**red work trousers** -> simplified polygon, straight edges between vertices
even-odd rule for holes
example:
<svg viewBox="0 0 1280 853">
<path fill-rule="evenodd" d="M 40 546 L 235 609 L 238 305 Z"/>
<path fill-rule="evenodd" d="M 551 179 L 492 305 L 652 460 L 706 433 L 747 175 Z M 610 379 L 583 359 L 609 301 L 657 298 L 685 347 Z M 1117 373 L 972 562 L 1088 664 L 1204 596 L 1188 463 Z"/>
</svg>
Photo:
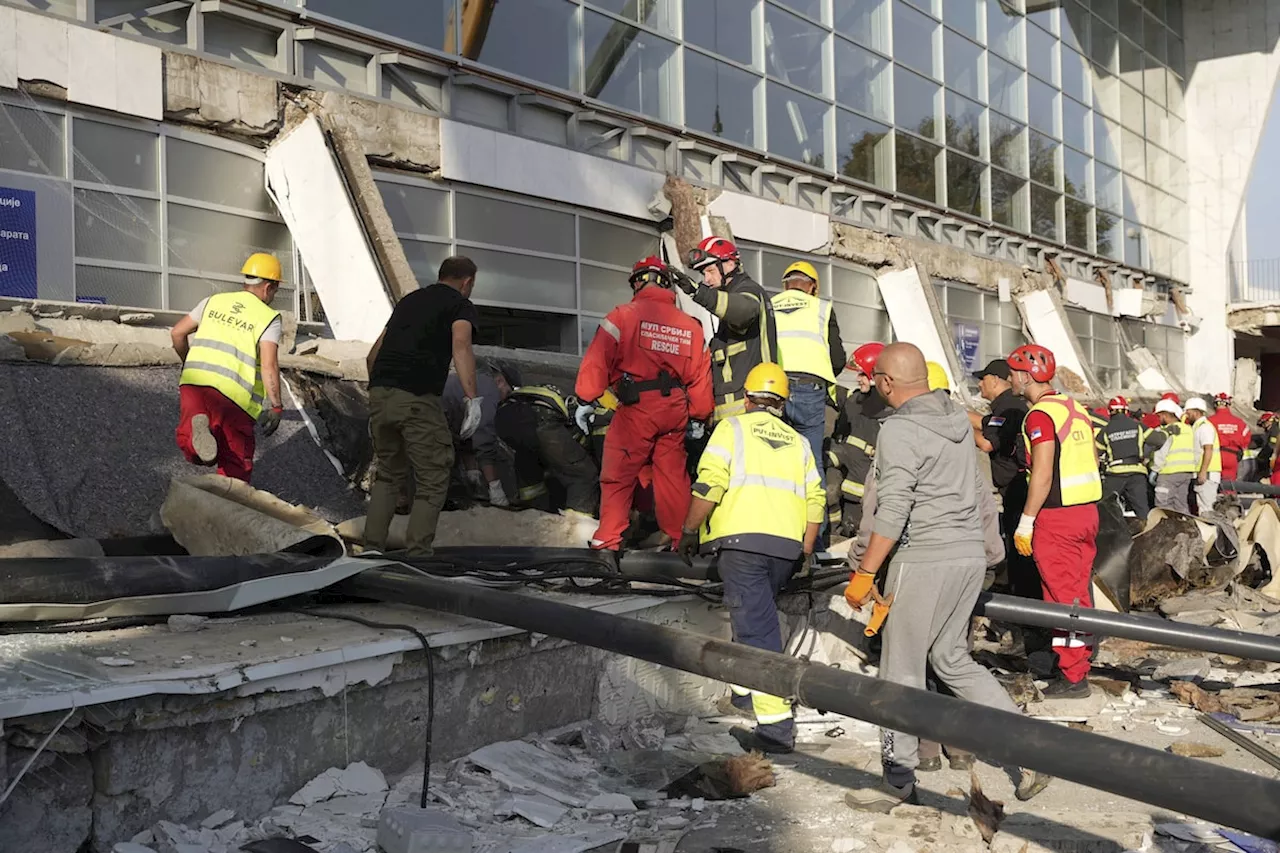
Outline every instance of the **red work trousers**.
<svg viewBox="0 0 1280 853">
<path fill-rule="evenodd" d="M 657 520 L 662 531 L 678 543 L 691 498 L 684 439 L 688 421 L 686 397 L 682 391 L 675 390 L 666 398 L 656 391 L 644 392 L 638 404 L 620 407 L 613 419 L 605 439 L 601 472 L 601 498 L 600 523 L 591 543 L 591 547 L 604 550 L 619 550 L 623 536 L 630 522 L 630 513 L 642 469 L 651 464 L 652 487 Z"/>
<path fill-rule="evenodd" d="M 1221 463 L 1222 467 L 1221 476 L 1221 481 L 1236 481 L 1238 474 L 1240 458 L 1233 450 L 1225 448 L 1221 448 Z"/>
<path fill-rule="evenodd" d="M 1032 544 L 1032 555 L 1038 567 L 1042 585 L 1043 597 L 1046 602 L 1092 607 L 1092 573 L 1096 552 L 1096 539 L 1099 528 L 1099 517 L 1096 504 L 1091 503 L 1071 507 L 1045 508 L 1037 515 Z M 1084 633 L 1055 630 L 1052 642 L 1059 668 L 1067 680 L 1075 684 L 1089 674 L 1093 635 Z"/>
<path fill-rule="evenodd" d="M 241 408 L 215 389 L 203 386 L 180 385 L 180 422 L 176 431 L 176 443 L 187 459 L 194 464 L 204 465 L 192 446 L 191 419 L 197 415 L 208 415 L 210 430 L 217 444 L 216 466 L 220 475 L 249 482 L 252 472 L 255 447 L 254 419 Z"/>
</svg>

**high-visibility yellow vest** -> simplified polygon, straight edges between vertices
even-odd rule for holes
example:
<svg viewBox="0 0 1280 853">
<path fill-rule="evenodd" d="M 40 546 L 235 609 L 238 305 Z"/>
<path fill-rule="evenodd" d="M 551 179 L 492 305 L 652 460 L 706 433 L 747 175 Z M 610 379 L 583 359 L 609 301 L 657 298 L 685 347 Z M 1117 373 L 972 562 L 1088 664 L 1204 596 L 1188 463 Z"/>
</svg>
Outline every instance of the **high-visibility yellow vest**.
<svg viewBox="0 0 1280 853">
<path fill-rule="evenodd" d="M 1198 455 L 1203 452 L 1202 448 L 1195 446 L 1194 432 L 1203 424 L 1209 425 L 1212 429 L 1213 438 L 1212 455 L 1208 471 L 1210 473 L 1220 473 L 1222 469 L 1220 439 L 1219 435 L 1215 426 L 1204 417 L 1202 417 L 1191 426 L 1193 434 L 1193 450 Z M 1199 470 L 1198 464 L 1195 470 Z"/>
<path fill-rule="evenodd" d="M 771 298 L 773 309 L 780 365 L 786 372 L 808 374 L 825 380 L 831 385 L 837 381 L 832 369 L 829 342 L 829 326 L 832 307 L 831 301 L 814 296 L 799 290 L 786 290 Z"/>
<path fill-rule="evenodd" d="M 550 408 L 568 419 L 572 417 L 564 396 L 554 387 L 542 385 L 531 385 L 529 386 L 521 386 L 513 390 L 509 397 L 515 399 L 526 399 L 537 404 Z"/>
<path fill-rule="evenodd" d="M 1094 431 L 1092 421 L 1087 410 L 1070 397 L 1054 394 L 1044 397 L 1030 408 L 1030 412 L 1040 411 L 1046 413 L 1052 420 L 1057 438 L 1054 481 L 1044 506 L 1049 508 L 1082 505 L 1100 500 L 1102 492 L 1101 480 L 1094 448 Z M 1031 459 L 1031 438 L 1024 420 L 1023 435 L 1027 458 Z"/>
<path fill-rule="evenodd" d="M 1192 473 L 1196 471 L 1194 441 L 1192 428 L 1182 423 L 1171 423 L 1161 428 L 1168 437 L 1169 445 L 1163 465 L 1157 473 L 1166 474 Z"/>
<path fill-rule="evenodd" d="M 797 556 L 808 522 L 820 523 L 826 514 L 826 498 L 808 442 L 781 419 L 765 411 L 758 410 L 735 416 L 717 425 L 701 458 L 693 495 L 716 503 L 702 541 L 719 548 L 729 548 L 790 558 Z"/>
<path fill-rule="evenodd" d="M 258 343 L 266 328 L 281 314 L 247 291 L 215 294 L 209 298 L 191 343 L 179 384 L 209 387 L 220 392 L 256 420 L 262 412 L 265 392 L 259 364 Z"/>
</svg>

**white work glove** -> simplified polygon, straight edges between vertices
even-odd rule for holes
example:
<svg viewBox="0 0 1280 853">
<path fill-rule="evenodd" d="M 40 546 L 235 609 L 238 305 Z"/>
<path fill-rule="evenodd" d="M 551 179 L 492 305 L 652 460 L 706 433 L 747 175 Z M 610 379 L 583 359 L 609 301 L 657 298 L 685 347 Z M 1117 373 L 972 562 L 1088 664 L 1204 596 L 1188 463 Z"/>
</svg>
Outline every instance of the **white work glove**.
<svg viewBox="0 0 1280 853">
<path fill-rule="evenodd" d="M 1032 541 L 1036 517 L 1023 514 L 1015 531 L 1014 541 L 1017 552 L 1024 557 L 1030 557 L 1032 553 Z"/>
<path fill-rule="evenodd" d="M 594 406 L 583 404 L 585 405 L 579 405 L 575 412 L 574 417 L 575 422 L 582 433 L 589 435 L 591 430 L 590 418 L 594 411 Z"/>
<path fill-rule="evenodd" d="M 464 440 L 470 439 L 479 427 L 482 415 L 482 397 L 468 398 L 465 402 L 465 412 L 460 431 L 460 438 Z"/>
<path fill-rule="evenodd" d="M 706 427 L 704 423 L 700 421 L 694 420 L 689 422 L 687 429 L 687 435 L 690 440 L 697 441 L 702 439 L 706 433 Z"/>
<path fill-rule="evenodd" d="M 500 481 L 491 481 L 488 483 L 489 501 L 490 505 L 500 507 L 509 507 L 510 503 Z"/>
</svg>

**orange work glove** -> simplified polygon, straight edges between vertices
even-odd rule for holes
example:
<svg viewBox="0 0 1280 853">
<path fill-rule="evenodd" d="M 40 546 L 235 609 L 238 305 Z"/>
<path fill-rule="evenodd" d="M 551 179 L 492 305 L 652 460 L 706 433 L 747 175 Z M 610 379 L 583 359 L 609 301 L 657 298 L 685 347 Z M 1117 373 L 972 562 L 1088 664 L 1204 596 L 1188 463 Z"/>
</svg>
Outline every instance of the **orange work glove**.
<svg viewBox="0 0 1280 853">
<path fill-rule="evenodd" d="M 851 573 L 849 582 L 844 592 L 845 599 L 854 610 L 860 610 L 870 598 L 875 579 L 874 575 L 856 571 Z"/>
<path fill-rule="evenodd" d="M 1024 557 L 1032 557 L 1032 540 L 1034 532 L 1035 516 L 1028 516 L 1023 514 L 1015 531 L 1014 541 L 1017 552 Z"/>
<path fill-rule="evenodd" d="M 879 632 L 888 616 L 893 599 L 893 595 L 883 598 L 873 588 L 872 593 L 874 599 L 873 612 L 864 632 L 865 637 L 873 637 Z"/>
</svg>

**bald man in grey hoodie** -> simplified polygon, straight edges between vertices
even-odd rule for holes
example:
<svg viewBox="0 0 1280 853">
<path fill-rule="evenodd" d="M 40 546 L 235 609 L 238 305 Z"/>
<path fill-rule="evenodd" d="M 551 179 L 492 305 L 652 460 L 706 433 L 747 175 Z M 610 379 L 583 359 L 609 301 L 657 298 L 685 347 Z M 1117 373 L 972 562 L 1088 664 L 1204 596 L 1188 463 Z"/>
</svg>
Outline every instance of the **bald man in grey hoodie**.
<svg viewBox="0 0 1280 853">
<path fill-rule="evenodd" d="M 972 613 L 982 586 L 987 564 L 975 447 L 967 415 L 945 392 L 928 390 L 926 361 L 918 348 L 906 342 L 886 346 L 872 375 L 878 391 L 895 412 L 883 421 L 875 460 L 876 500 L 872 533 L 845 596 L 859 606 L 870 600 L 870 582 L 887 563 L 886 593 L 893 595 L 891 615 L 884 629 L 879 678 L 923 690 L 927 664 L 959 698 L 1016 714 L 1021 713 L 995 678 L 970 656 L 968 638 Z M 847 794 L 846 804 L 858 810 L 887 812 L 900 803 L 917 803 L 915 770 L 919 763 L 919 739 L 908 733 L 882 730 L 883 783 Z M 1048 783 L 1049 777 L 1024 769 L 1016 794 L 1022 801 L 1037 795 Z"/>
</svg>

